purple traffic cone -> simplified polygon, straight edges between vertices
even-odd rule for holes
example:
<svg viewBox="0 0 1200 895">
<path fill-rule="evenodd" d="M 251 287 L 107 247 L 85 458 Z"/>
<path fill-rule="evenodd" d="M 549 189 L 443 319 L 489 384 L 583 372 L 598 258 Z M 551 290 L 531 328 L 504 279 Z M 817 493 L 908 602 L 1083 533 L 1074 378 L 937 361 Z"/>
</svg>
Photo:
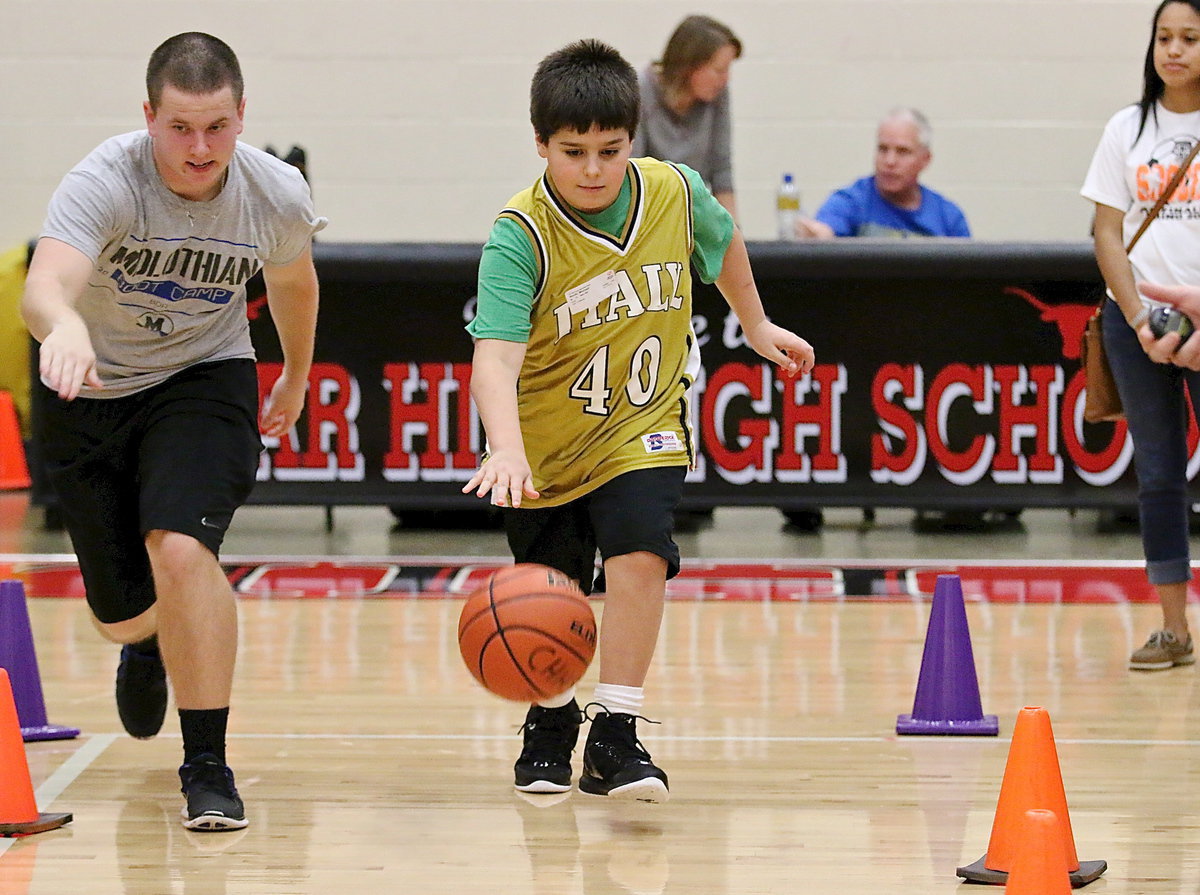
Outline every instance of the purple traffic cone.
<svg viewBox="0 0 1200 895">
<path fill-rule="evenodd" d="M 912 713 L 897 716 L 896 731 L 901 734 L 996 736 L 999 731 L 997 715 L 983 715 L 960 579 L 955 575 L 938 575 Z"/>
<path fill-rule="evenodd" d="M 80 729 L 48 724 L 35 650 L 23 586 L 19 580 L 0 581 L 0 668 L 7 670 L 10 678 L 23 740 L 27 742 L 31 741 L 69 739 L 80 735 Z"/>
</svg>

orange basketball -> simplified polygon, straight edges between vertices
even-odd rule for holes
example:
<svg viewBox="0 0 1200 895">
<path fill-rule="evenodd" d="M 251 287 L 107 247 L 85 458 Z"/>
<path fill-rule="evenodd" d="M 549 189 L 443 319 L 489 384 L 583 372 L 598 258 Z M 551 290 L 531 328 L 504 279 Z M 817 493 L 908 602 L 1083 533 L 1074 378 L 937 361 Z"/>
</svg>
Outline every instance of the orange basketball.
<svg viewBox="0 0 1200 895">
<path fill-rule="evenodd" d="M 593 656 L 596 638 L 595 618 L 586 596 L 569 577 L 547 566 L 525 563 L 499 570 L 468 596 L 459 620 L 459 646 L 465 664 L 477 681 L 498 697 L 529 703 L 559 695 L 575 684 L 585 673 Z"/>
</svg>

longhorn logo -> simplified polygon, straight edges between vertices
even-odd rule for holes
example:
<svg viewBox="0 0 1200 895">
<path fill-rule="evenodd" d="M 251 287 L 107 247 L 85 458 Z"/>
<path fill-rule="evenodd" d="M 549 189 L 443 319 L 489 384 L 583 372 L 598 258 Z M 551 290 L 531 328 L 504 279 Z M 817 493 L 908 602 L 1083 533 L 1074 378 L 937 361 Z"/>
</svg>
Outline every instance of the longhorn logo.
<svg viewBox="0 0 1200 895">
<path fill-rule="evenodd" d="M 1080 360 L 1080 346 L 1088 320 L 1095 311 L 1095 306 L 1074 304 L 1050 305 L 1040 300 L 1027 290 L 1016 287 L 1004 287 L 1004 292 L 1021 298 L 1039 311 L 1041 320 L 1055 325 L 1058 329 L 1062 344 L 1062 355 L 1069 360 Z"/>
</svg>

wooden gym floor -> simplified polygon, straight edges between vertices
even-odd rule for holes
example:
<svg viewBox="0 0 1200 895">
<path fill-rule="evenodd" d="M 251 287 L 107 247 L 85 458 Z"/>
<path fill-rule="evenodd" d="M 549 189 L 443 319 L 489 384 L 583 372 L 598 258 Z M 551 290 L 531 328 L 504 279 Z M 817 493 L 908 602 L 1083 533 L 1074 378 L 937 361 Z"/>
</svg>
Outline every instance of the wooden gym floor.
<svg viewBox="0 0 1200 895">
<path fill-rule="evenodd" d="M 235 525 L 226 564 L 240 588 L 241 645 L 229 753 L 252 823 L 245 832 L 190 834 L 179 825 L 177 721 L 151 742 L 121 734 L 111 697 L 117 651 L 94 634 L 78 597 L 72 571 L 60 533 L 40 531 L 37 515 L 6 495 L 0 504 L 0 573 L 25 580 L 49 720 L 83 728 L 78 739 L 27 745 L 40 810 L 73 812 L 75 821 L 62 830 L 0 843 L 0 891 L 7 895 L 84 892 L 94 895 L 290 895 L 357 891 L 582 895 L 952 892 L 962 887 L 954 870 L 986 852 L 1014 719 L 1023 705 L 1043 705 L 1050 713 L 1079 859 L 1108 861 L 1109 871 L 1084 891 L 1103 893 L 1200 893 L 1199 814 L 1191 797 L 1200 764 L 1196 669 L 1137 675 L 1126 670 L 1127 655 L 1153 628 L 1158 614 L 1138 573 L 1136 535 L 1095 535 L 1093 518 L 1030 510 L 1017 526 L 982 534 L 920 535 L 902 511 L 881 512 L 876 528 L 864 531 L 852 511 L 831 511 L 822 534 L 791 533 L 772 510 L 718 511 L 712 522 L 679 538 L 689 565 L 672 587 L 659 652 L 648 685 L 643 740 L 671 778 L 672 801 L 664 805 L 623 804 L 584 795 L 522 797 L 510 788 L 523 710 L 483 693 L 462 667 L 454 638 L 462 588 L 505 555 L 498 532 L 394 529 L 385 510 L 338 511 L 331 533 L 316 510 L 247 509 Z M 939 572 L 958 574 L 963 583 L 983 710 L 1000 718 L 999 738 L 896 737 L 896 715 L 910 712 L 925 642 L 931 584 Z"/>
</svg>

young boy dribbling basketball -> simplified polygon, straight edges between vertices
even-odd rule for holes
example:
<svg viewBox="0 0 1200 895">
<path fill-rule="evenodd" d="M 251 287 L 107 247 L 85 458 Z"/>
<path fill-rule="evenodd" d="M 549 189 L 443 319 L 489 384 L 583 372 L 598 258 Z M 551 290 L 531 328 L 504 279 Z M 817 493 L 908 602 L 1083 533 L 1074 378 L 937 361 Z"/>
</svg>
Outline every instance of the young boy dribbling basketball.
<svg viewBox="0 0 1200 895">
<path fill-rule="evenodd" d="M 689 423 L 689 389 L 699 369 L 699 353 L 691 323 L 691 266 L 717 287 L 737 315 L 750 347 L 792 376 L 810 372 L 815 358 L 809 343 L 766 319 L 754 282 L 743 240 L 729 215 L 691 169 L 659 161 L 629 158 L 640 107 L 636 72 L 615 49 L 597 41 L 584 39 L 547 56 L 539 65 L 531 84 L 531 119 L 545 174 L 500 212 L 484 249 L 479 270 L 477 316 L 467 327 L 475 341 L 471 389 L 488 438 L 488 454 L 464 489 L 505 508 L 505 527 L 515 562 L 542 562 L 573 577 L 590 593 L 597 548 L 602 558 L 607 586 L 599 649 L 599 681 L 592 698 L 579 789 L 590 794 L 657 802 L 668 798 L 668 780 L 637 738 L 636 723 L 662 617 L 666 581 L 679 570 L 679 551 L 672 539 L 673 515 L 697 447 Z M 584 716 L 571 690 L 528 709 L 522 752 L 515 765 L 515 788 L 528 792 L 565 792 L 571 787 L 571 757 Z"/>
</svg>

